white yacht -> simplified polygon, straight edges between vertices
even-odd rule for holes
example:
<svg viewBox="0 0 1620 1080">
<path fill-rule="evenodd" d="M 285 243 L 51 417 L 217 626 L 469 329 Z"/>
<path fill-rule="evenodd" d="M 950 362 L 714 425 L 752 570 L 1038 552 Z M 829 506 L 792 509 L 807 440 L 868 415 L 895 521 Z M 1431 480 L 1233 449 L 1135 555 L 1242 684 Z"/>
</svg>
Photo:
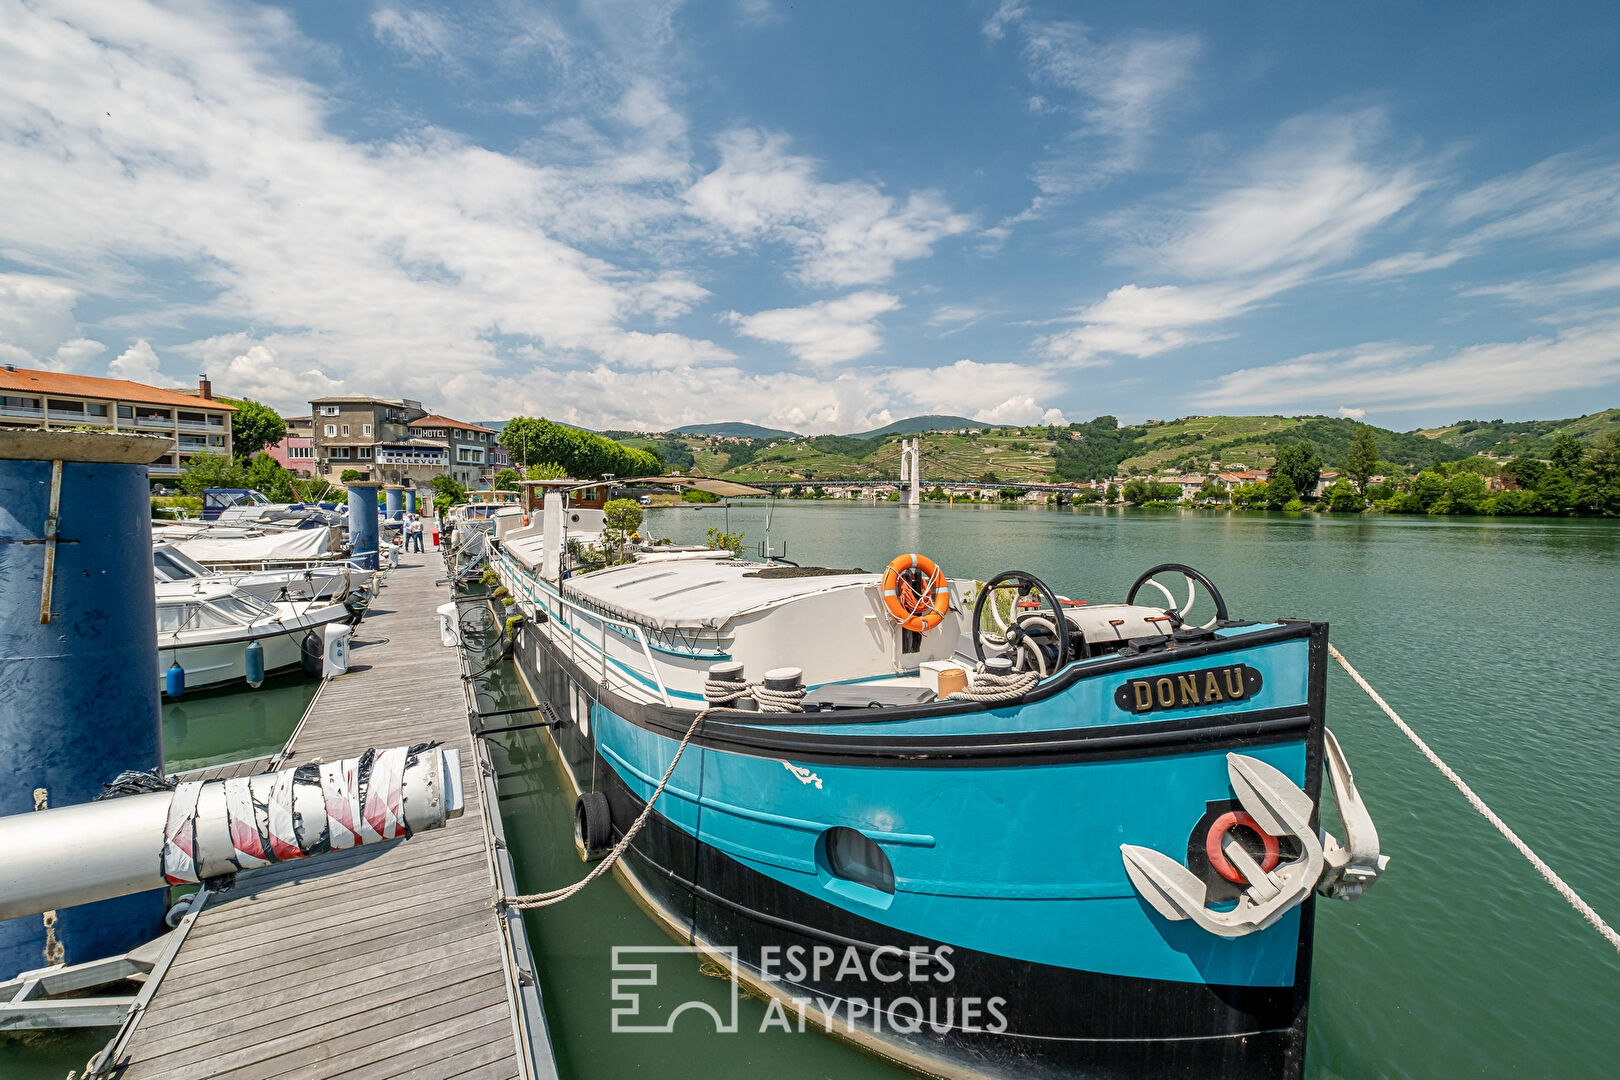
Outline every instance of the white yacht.
<svg viewBox="0 0 1620 1080">
<path fill-rule="evenodd" d="M 158 674 L 167 695 L 244 680 L 256 685 L 268 674 L 299 666 L 312 677 L 346 671 L 348 640 L 353 628 L 343 624 L 351 613 L 343 603 L 315 601 L 297 603 L 269 602 L 229 584 L 187 581 L 156 585 L 157 658 Z M 177 666 L 181 673 L 178 677 L 170 670 Z"/>
<path fill-rule="evenodd" d="M 374 591 L 374 572 L 345 563 L 311 563 L 301 568 L 251 569 L 230 568 L 210 569 L 176 546 L 158 540 L 153 546 L 154 578 L 157 585 L 184 583 L 199 586 L 222 583 L 232 585 L 263 600 L 272 602 L 313 600 L 348 603 L 352 610 L 362 611 Z"/>
</svg>

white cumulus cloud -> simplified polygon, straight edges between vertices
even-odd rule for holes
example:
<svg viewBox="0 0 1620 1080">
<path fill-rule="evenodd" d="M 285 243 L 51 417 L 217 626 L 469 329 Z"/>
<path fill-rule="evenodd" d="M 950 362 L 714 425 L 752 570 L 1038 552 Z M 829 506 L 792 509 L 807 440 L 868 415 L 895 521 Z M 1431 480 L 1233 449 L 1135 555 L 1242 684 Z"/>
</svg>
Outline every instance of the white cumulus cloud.
<svg viewBox="0 0 1620 1080">
<path fill-rule="evenodd" d="M 739 334 L 759 340 L 783 345 L 802 361 L 817 366 L 828 366 L 856 359 L 877 351 L 882 345 L 882 328 L 877 318 L 902 306 L 897 296 L 877 291 L 862 291 L 833 299 L 815 302 L 802 307 L 768 310 L 749 315 L 732 312 L 727 315 Z"/>
</svg>

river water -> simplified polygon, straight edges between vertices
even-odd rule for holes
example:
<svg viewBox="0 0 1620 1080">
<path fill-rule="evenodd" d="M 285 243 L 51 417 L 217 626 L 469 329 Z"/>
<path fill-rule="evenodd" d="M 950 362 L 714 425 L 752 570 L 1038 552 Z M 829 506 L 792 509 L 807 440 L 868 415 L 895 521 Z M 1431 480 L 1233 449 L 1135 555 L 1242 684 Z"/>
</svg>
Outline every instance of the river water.
<svg viewBox="0 0 1620 1080">
<path fill-rule="evenodd" d="M 1620 920 L 1620 590 L 1620 524 L 1591 521 L 1432 519 L 961 505 L 904 510 L 891 504 L 780 503 L 771 512 L 770 541 L 799 563 L 877 569 L 901 551 L 924 551 L 954 576 L 985 578 L 1005 568 L 1027 569 L 1067 596 L 1119 600 L 1141 569 L 1162 561 L 1188 562 L 1215 580 L 1236 618 L 1306 617 L 1330 621 L 1333 641 L 1499 814 L 1609 920 Z M 1308 1069 L 1310 1077 L 1612 1077 L 1620 1067 L 1620 960 L 1334 666 L 1330 668 L 1329 722 L 1344 744 L 1392 865 L 1382 881 L 1360 902 L 1319 904 Z M 669 945 L 669 940 L 611 877 L 566 904 L 527 915 L 563 1076 L 575 1080 L 772 1077 L 900 1080 L 905 1074 L 821 1034 L 760 1030 L 766 1006 L 744 999 L 737 1034 L 716 1036 L 683 1019 L 673 1035 L 610 1035 L 612 947 Z M 530 730 L 492 739 L 501 781 L 503 819 L 524 890 L 568 884 L 584 872 L 571 843 L 572 796 L 543 736 Z M 308 699 L 296 683 L 277 702 L 243 693 L 165 709 L 171 769 L 276 749 Z M 685 506 L 648 512 L 644 534 L 700 543 L 709 526 L 745 532 L 750 550 L 765 536 L 764 506 Z M 105 1037 L 50 1038 L 29 1053 L 0 1042 L 0 1075 L 59 1077 Z M 713 1000 L 725 985 L 689 964 L 661 963 L 661 1000 Z M 485 710 L 526 703 L 524 688 L 503 668 L 480 682 Z"/>
</svg>

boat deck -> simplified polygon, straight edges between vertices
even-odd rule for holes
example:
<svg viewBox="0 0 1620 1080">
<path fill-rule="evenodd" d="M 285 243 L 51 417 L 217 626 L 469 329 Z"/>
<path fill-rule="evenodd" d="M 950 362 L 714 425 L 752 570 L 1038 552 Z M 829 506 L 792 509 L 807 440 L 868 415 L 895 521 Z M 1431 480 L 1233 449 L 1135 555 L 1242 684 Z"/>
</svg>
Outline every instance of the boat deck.
<svg viewBox="0 0 1620 1080">
<path fill-rule="evenodd" d="M 434 740 L 461 749 L 466 812 L 444 828 L 404 840 L 243 872 L 232 890 L 210 898 L 117 1054 L 124 1080 L 200 1076 L 249 1078 L 350 1076 L 507 1080 L 531 1074 L 518 1042 L 525 1027 L 516 1004 L 523 993 L 508 962 L 502 921 L 491 904 L 495 888 L 483 824 L 485 794 L 471 743 L 457 651 L 440 645 L 435 608 L 447 595 L 434 584 L 439 558 L 434 551 L 401 563 L 357 632 L 350 672 L 325 684 L 283 755 L 288 761 L 331 760 L 382 747 Z M 202 771 L 230 775 L 238 768 L 271 763 L 258 759 Z"/>
</svg>

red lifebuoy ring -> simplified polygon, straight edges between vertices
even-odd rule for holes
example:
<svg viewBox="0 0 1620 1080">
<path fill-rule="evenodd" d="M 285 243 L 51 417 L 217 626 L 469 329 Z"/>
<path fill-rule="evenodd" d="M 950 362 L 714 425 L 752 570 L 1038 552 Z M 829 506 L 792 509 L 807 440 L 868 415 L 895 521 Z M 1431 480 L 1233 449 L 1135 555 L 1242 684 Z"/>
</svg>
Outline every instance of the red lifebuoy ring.
<svg viewBox="0 0 1620 1080">
<path fill-rule="evenodd" d="M 1261 839 L 1265 849 L 1260 868 L 1269 873 L 1278 864 L 1280 853 L 1279 839 L 1264 831 L 1249 813 L 1242 811 L 1231 811 L 1222 815 L 1212 824 L 1206 837 L 1205 851 L 1213 869 L 1228 881 L 1240 885 L 1250 884 L 1225 855 L 1222 849 L 1222 839 L 1233 827 L 1242 826 L 1254 831 Z"/>
<path fill-rule="evenodd" d="M 903 628 L 921 633 L 940 625 L 950 606 L 949 586 L 941 569 L 925 555 L 909 553 L 898 556 L 888 564 L 883 573 L 881 587 L 884 604 L 891 615 Z"/>
</svg>

